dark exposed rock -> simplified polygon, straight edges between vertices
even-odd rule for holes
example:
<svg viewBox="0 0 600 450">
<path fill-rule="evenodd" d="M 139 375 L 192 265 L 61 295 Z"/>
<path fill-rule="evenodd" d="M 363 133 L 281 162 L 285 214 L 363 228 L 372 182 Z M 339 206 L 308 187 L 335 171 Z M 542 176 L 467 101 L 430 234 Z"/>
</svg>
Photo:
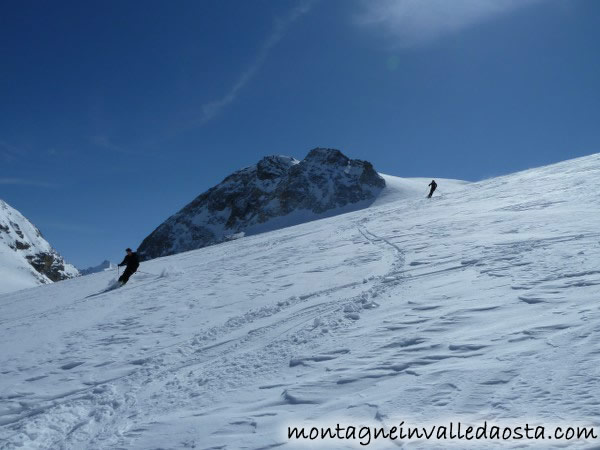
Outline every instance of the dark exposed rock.
<svg viewBox="0 0 600 450">
<path fill-rule="evenodd" d="M 26 256 L 27 259 L 34 268 L 36 270 L 40 273 L 47 276 L 51 281 L 58 281 L 71 277 L 66 277 L 64 272 L 65 268 L 62 258 L 57 254 L 53 252 L 41 252 L 34 255 Z"/>
<path fill-rule="evenodd" d="M 138 249 L 140 256 L 145 259 L 173 254 L 222 242 L 236 234 L 261 232 L 260 226 L 275 218 L 297 216 L 286 224 L 299 223 L 318 218 L 335 211 L 342 212 L 367 206 L 385 186 L 385 182 L 369 162 L 350 159 L 337 149 L 315 148 L 301 162 L 286 156 L 268 156 L 260 160 L 256 165 L 242 169 L 228 176 L 220 183 L 199 196 L 162 224 L 142 242 Z"/>
<path fill-rule="evenodd" d="M 31 246 L 30 244 L 17 240 L 15 242 L 15 246 L 17 250 L 25 250 L 30 248 Z"/>
<path fill-rule="evenodd" d="M 17 235 L 22 239 L 24 238 L 24 236 L 18 224 L 14 223 L 15 222 L 10 222 L 10 224 L 14 230 Z"/>
</svg>

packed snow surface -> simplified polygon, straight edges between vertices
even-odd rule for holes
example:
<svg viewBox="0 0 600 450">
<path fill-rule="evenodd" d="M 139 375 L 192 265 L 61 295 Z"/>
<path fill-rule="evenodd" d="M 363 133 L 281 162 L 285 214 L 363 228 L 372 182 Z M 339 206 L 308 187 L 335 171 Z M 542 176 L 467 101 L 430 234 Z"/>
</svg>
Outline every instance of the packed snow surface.
<svg viewBox="0 0 600 450">
<path fill-rule="evenodd" d="M 256 449 L 299 446 L 287 439 L 287 427 L 308 424 L 376 425 L 390 427 L 402 422 L 419 425 L 454 421 L 574 425 L 598 425 L 600 414 L 600 302 L 599 155 L 471 184 L 439 181 L 439 193 L 426 200 L 428 180 L 395 180 L 386 197 L 367 209 L 143 263 L 126 287 L 101 293 L 117 275 L 105 272 L 0 296 L 0 447 L 102 449 L 199 448 Z M 315 441 L 312 448 L 358 448 L 358 442 Z M 383 447 L 431 448 L 433 442 L 380 442 Z M 466 441 L 438 443 L 438 448 L 466 448 Z M 521 447 L 540 445 L 539 441 L 518 441 Z M 568 446 L 588 446 L 593 443 L 574 440 Z M 497 445 L 479 440 L 475 448 Z"/>
</svg>

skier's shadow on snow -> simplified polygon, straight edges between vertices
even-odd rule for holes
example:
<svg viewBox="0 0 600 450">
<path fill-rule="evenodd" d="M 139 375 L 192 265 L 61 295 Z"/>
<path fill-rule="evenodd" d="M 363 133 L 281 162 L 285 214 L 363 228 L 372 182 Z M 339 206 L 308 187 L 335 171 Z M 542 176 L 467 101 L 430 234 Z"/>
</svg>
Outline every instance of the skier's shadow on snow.
<svg viewBox="0 0 600 450">
<path fill-rule="evenodd" d="M 123 286 L 117 281 L 115 281 L 115 282 L 105 289 L 99 292 L 86 296 L 85 299 L 101 295 L 110 291 L 115 290 Z"/>
<path fill-rule="evenodd" d="M 103 294 L 116 290 L 122 287 L 125 287 L 125 285 L 121 285 L 118 281 L 115 281 L 115 282 L 105 289 L 100 291 L 96 293 L 91 294 L 83 298 L 86 299 L 102 295 Z M 146 277 L 148 278 L 153 278 L 145 283 L 135 283 L 135 286 L 139 287 L 148 284 L 152 282 L 157 278 L 161 278 L 163 277 L 159 275 L 158 277 Z"/>
</svg>

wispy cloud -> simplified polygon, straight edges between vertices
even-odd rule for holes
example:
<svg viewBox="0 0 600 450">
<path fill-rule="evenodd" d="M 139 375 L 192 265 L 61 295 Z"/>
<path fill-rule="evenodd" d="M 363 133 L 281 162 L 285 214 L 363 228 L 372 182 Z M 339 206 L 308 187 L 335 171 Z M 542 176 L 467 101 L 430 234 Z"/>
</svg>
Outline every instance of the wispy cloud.
<svg viewBox="0 0 600 450">
<path fill-rule="evenodd" d="M 360 25 L 373 27 L 386 32 L 395 39 L 396 46 L 409 47 L 429 42 L 444 35 L 455 32 L 480 22 L 505 14 L 543 0 L 361 0 L 362 6 L 362 12 L 357 16 L 357 21 Z"/>
<path fill-rule="evenodd" d="M 95 146 L 104 150 L 120 153 L 129 153 L 126 149 L 119 145 L 113 142 L 108 136 L 103 134 L 98 134 L 100 135 L 95 135 L 90 138 L 90 142 Z"/>
<path fill-rule="evenodd" d="M 0 177 L 0 185 L 12 185 L 27 186 L 38 187 L 51 188 L 55 188 L 59 187 L 57 184 L 53 183 L 28 179 L 20 178 Z"/>
<path fill-rule="evenodd" d="M 24 150 L 13 145 L 3 140 L 0 140 L 0 159 L 7 163 L 17 161 L 18 157 L 22 156 L 25 152 Z"/>
<path fill-rule="evenodd" d="M 235 101 L 239 93 L 257 73 L 266 61 L 269 54 L 273 47 L 281 40 L 292 23 L 310 11 L 314 2 L 309 0 L 302 3 L 291 10 L 288 15 L 275 21 L 273 29 L 271 33 L 263 43 L 252 64 L 243 71 L 236 82 L 222 98 L 206 103 L 202 107 L 201 123 L 205 123 L 217 116 L 222 110 Z"/>
</svg>

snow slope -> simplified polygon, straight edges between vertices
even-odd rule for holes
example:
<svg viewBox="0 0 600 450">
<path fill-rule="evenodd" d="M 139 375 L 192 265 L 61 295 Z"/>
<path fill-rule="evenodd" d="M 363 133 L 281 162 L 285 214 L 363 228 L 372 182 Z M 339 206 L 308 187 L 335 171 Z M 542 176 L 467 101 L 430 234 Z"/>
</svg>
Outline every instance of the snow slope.
<svg viewBox="0 0 600 450">
<path fill-rule="evenodd" d="M 385 180 L 386 186 L 377 197 L 371 206 L 381 206 L 387 203 L 411 199 L 421 199 L 426 197 L 431 189 L 428 186 L 431 181 L 429 178 L 404 178 L 392 176 L 380 173 L 379 175 Z M 435 197 L 442 197 L 447 194 L 452 194 L 457 191 L 464 189 L 470 183 L 465 181 L 459 180 L 439 178 L 435 178 L 436 182 L 441 186 L 434 194 Z"/>
<path fill-rule="evenodd" d="M 368 209 L 145 262 L 124 288 L 99 294 L 117 274 L 101 273 L 0 296 L 0 448 L 185 448 L 258 449 L 299 446 L 286 438 L 287 425 L 330 424 L 393 426 L 402 421 L 417 425 L 454 421 L 575 425 L 599 425 L 600 261 L 599 198 L 600 154 L 453 188 L 439 182 L 440 195 L 425 200 L 421 181 L 396 180 L 414 186 L 416 197 L 401 189 Z M 517 441 L 508 447 L 548 446 L 591 448 L 596 442 Z M 358 448 L 356 441 L 313 442 L 313 448 Z M 381 447 L 431 448 L 432 442 L 381 442 Z M 441 442 L 436 448 L 466 448 L 465 441 Z M 469 448 L 495 447 L 499 443 L 478 441 Z"/>
<path fill-rule="evenodd" d="M 0 199 L 0 294 L 36 286 L 58 280 L 78 276 L 78 271 L 74 266 L 65 263 L 62 258 L 43 237 L 38 229 L 18 211 Z"/>
</svg>

